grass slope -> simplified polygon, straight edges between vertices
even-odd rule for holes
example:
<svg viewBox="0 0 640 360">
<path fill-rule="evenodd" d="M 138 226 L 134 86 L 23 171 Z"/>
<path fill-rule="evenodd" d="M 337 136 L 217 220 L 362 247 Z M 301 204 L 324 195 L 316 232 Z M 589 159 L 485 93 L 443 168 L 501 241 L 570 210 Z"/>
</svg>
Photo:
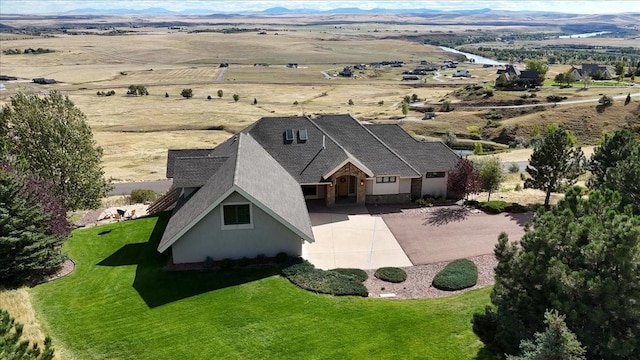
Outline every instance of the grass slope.
<svg viewBox="0 0 640 360">
<path fill-rule="evenodd" d="M 61 349 L 65 359 L 163 359 L 184 358 L 185 354 L 205 358 L 393 358 L 490 359 L 471 329 L 470 319 L 473 312 L 480 311 L 489 301 L 489 288 L 449 298 L 413 301 L 399 301 L 318 295 L 301 290 L 269 269 L 249 269 L 215 273 L 161 271 L 162 258 L 155 251 L 159 237 L 167 221 L 166 215 L 75 231 L 64 249 L 77 264 L 76 271 L 68 277 L 32 288 L 32 300 L 47 332 L 53 336 L 56 348 Z"/>
</svg>

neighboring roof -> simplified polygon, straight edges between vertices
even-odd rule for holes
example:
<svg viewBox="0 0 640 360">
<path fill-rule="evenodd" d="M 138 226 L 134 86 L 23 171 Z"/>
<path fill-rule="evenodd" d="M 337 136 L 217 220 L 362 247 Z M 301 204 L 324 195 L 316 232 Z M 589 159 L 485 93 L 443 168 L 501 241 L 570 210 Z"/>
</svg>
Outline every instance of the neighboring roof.
<svg viewBox="0 0 640 360">
<path fill-rule="evenodd" d="M 520 78 L 523 79 L 538 79 L 539 77 L 539 72 L 534 70 L 524 70 L 526 71 L 521 71 Z"/>
<path fill-rule="evenodd" d="M 413 177 L 420 176 L 420 172 L 412 167 L 400 156 L 396 153 L 376 136 L 350 115 L 322 115 L 312 121 L 316 124 L 344 149 L 369 169 L 377 176 L 384 175 L 396 175 L 408 177 Z"/>
<path fill-rule="evenodd" d="M 291 176 L 301 184 L 318 183 L 326 180 L 322 177 L 329 170 L 350 157 L 331 137 L 326 135 L 322 130 L 307 117 L 264 117 L 242 131 L 248 133 L 283 167 L 288 171 Z M 285 143 L 284 138 L 284 133 L 287 129 L 291 129 L 295 132 L 293 141 Z M 303 142 L 298 140 L 298 130 L 307 130 L 307 140 Z M 325 146 L 323 150 L 323 137 Z"/>
<path fill-rule="evenodd" d="M 422 173 L 429 171 L 442 171 L 450 169 L 454 167 L 460 157 L 443 143 L 438 141 L 434 142 L 422 142 L 416 140 L 397 124 L 371 124 L 364 126 L 377 136 L 415 168 Z"/>
<path fill-rule="evenodd" d="M 177 207 L 171 217 L 158 247 L 158 251 L 163 252 L 223 201 L 233 192 L 237 192 L 248 199 L 254 204 L 280 222 L 305 240 L 313 242 L 313 235 L 304 197 L 298 182 L 249 135 L 241 133 L 220 145 L 228 156 L 202 188 L 197 191 L 183 206 Z"/>
<path fill-rule="evenodd" d="M 594 74 L 598 72 L 598 71 L 602 72 L 606 71 L 610 69 L 609 66 L 605 65 L 593 64 L 582 64 L 582 71 L 587 73 L 588 74 Z"/>
<path fill-rule="evenodd" d="M 166 175 L 167 178 L 174 178 L 174 169 L 175 159 L 179 157 L 198 157 L 207 156 L 215 149 L 169 149 L 168 153 Z"/>
<path fill-rule="evenodd" d="M 202 187 L 207 181 L 228 158 L 224 156 L 216 157 L 204 156 L 206 157 L 175 157 L 173 170 L 174 174 L 173 185 L 180 188 L 191 187 Z"/>
</svg>

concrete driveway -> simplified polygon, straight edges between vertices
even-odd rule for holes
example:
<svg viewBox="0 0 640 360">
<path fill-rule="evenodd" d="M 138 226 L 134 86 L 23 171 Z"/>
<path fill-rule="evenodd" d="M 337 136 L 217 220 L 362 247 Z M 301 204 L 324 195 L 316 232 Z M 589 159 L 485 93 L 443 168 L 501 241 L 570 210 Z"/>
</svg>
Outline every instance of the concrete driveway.
<svg viewBox="0 0 640 360">
<path fill-rule="evenodd" d="M 374 269 L 385 266 L 407 267 L 413 265 L 381 217 L 371 216 L 365 206 L 346 205 L 329 208 L 309 209 L 315 242 L 310 244 L 304 243 L 302 249 L 302 256 L 320 269 L 346 268 Z"/>
<path fill-rule="evenodd" d="M 524 225 L 532 221 L 533 213 L 492 215 L 476 210 L 471 210 L 457 206 L 416 209 L 410 209 L 404 212 L 382 214 L 382 217 L 413 264 L 418 265 L 447 261 L 481 255 L 492 254 L 500 232 L 507 232 L 511 241 L 519 241 L 524 234 Z"/>
</svg>

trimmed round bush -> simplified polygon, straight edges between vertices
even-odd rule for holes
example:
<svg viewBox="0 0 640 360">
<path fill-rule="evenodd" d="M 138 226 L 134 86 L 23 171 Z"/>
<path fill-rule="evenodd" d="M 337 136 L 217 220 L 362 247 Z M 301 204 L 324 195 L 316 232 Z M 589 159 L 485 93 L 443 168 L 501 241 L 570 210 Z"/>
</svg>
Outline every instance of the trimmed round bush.
<svg viewBox="0 0 640 360">
<path fill-rule="evenodd" d="M 441 290 L 450 291 L 459 290 L 474 286 L 477 282 L 478 276 L 477 267 L 471 260 L 465 259 L 460 259 L 451 262 L 435 276 L 432 283 L 434 287 Z"/>
<path fill-rule="evenodd" d="M 326 271 L 316 268 L 308 261 L 297 258 L 289 262 L 283 266 L 282 273 L 286 278 L 294 284 L 303 289 L 317 293 L 329 294 L 337 296 L 358 296 L 367 297 L 369 292 L 359 279 L 352 275 L 344 275 L 337 271 Z"/>
<path fill-rule="evenodd" d="M 381 280 L 394 283 L 399 283 L 404 282 L 407 278 L 406 272 L 402 269 L 395 267 L 384 267 L 377 269 L 375 273 L 375 277 Z"/>
<path fill-rule="evenodd" d="M 364 270 L 355 268 L 337 268 L 329 271 L 332 271 L 337 272 L 343 275 L 352 277 L 360 282 L 364 282 L 368 279 L 368 275 L 367 274 Z"/>
</svg>

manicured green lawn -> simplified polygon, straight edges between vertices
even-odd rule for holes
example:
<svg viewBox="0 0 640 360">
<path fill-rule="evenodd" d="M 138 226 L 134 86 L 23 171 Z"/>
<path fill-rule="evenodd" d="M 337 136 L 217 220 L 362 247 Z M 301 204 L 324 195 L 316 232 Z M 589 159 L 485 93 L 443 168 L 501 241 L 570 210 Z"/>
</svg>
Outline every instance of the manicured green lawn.
<svg viewBox="0 0 640 360">
<path fill-rule="evenodd" d="M 489 303 L 489 289 L 473 291 L 460 296 L 438 299 L 402 301 L 319 295 L 299 289 L 271 270 L 236 270 L 218 273 L 192 272 L 162 272 L 161 267 L 165 259 L 154 250 L 167 219 L 164 215 L 159 218 L 153 217 L 76 231 L 65 246 L 65 250 L 77 265 L 76 271 L 68 277 L 32 288 L 32 300 L 42 323 L 65 359 L 331 359 L 350 358 L 490 359 L 471 330 L 470 317 Z"/>
</svg>

